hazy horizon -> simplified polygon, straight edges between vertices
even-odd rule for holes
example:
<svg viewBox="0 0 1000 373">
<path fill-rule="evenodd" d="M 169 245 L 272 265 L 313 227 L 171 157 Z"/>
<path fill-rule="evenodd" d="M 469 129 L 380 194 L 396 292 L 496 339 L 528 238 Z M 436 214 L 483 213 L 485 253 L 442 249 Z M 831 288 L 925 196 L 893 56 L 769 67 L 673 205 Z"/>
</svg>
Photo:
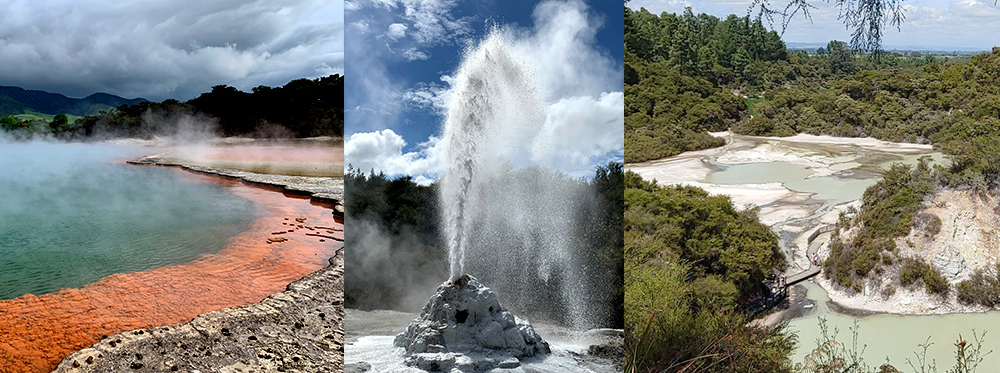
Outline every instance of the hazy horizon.
<svg viewBox="0 0 1000 373">
<path fill-rule="evenodd" d="M 987 51 L 1000 44 L 994 35 L 994 20 L 1000 19 L 1000 5 L 995 6 L 993 0 L 905 0 L 902 5 L 905 17 L 899 31 L 888 26 L 885 30 L 883 44 L 884 50 L 897 49 L 939 51 Z M 816 7 L 810 10 L 811 20 L 799 14 L 788 25 L 782 35 L 782 40 L 788 43 L 825 43 L 831 40 L 850 41 L 851 33 L 838 18 L 838 8 L 833 4 L 820 0 L 811 0 L 810 4 Z M 652 13 L 682 13 L 685 7 L 691 7 L 694 13 L 704 13 L 724 18 L 730 14 L 747 16 L 751 0 L 633 0 L 625 5 L 635 10 L 645 8 Z M 765 25 L 782 33 L 780 19 L 775 19 L 775 24 L 770 26 L 765 19 Z M 788 0 L 772 0 L 772 7 L 783 8 Z"/>
</svg>

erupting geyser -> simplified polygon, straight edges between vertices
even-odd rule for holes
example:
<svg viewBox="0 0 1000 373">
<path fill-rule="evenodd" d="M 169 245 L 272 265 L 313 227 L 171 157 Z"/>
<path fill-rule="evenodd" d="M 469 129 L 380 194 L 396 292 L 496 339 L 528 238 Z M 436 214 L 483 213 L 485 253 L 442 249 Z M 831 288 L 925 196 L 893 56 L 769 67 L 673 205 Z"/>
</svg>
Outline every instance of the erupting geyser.
<svg viewBox="0 0 1000 373">
<path fill-rule="evenodd" d="M 470 275 L 463 275 L 456 280 L 442 284 L 424 307 L 419 317 L 410 324 L 404 332 L 396 336 L 394 345 L 405 348 L 408 355 L 406 364 L 432 371 L 484 371 L 495 368 L 515 368 L 520 364 L 518 359 L 549 353 L 549 347 L 527 321 L 519 319 L 501 306 L 495 293 Z"/>
<path fill-rule="evenodd" d="M 537 128 L 545 119 L 531 74 L 524 63 L 516 57 L 499 31 L 494 31 L 479 46 L 467 52 L 455 78 L 454 92 L 448 106 L 443 135 L 445 155 L 449 170 L 441 180 L 441 199 L 446 240 L 449 247 L 450 279 L 455 282 L 464 272 L 465 253 L 469 244 L 468 226 L 475 209 L 482 205 L 476 199 L 477 184 L 484 182 L 484 163 L 497 159 L 509 159 L 525 139 L 517 137 L 531 133 L 531 128 Z"/>
<path fill-rule="evenodd" d="M 394 345 L 406 348 L 406 364 L 434 371 L 484 371 L 495 368 L 514 368 L 520 365 L 519 359 L 549 353 L 549 347 L 527 322 L 516 317 L 501 306 L 496 294 L 473 277 L 464 273 L 465 253 L 469 245 L 473 222 L 488 205 L 483 203 L 485 199 L 505 196 L 483 197 L 482 185 L 491 179 L 491 161 L 511 159 L 508 144 L 520 144 L 510 134 L 522 136 L 531 132 L 518 129 L 535 127 L 544 122 L 540 101 L 535 92 L 535 85 L 525 65 L 512 52 L 501 34 L 495 31 L 476 48 L 468 51 L 456 76 L 454 90 L 444 127 L 445 155 L 449 169 L 442 179 L 441 192 L 444 230 L 449 248 L 450 280 L 442 284 L 424 307 L 420 316 L 395 338 Z"/>
</svg>

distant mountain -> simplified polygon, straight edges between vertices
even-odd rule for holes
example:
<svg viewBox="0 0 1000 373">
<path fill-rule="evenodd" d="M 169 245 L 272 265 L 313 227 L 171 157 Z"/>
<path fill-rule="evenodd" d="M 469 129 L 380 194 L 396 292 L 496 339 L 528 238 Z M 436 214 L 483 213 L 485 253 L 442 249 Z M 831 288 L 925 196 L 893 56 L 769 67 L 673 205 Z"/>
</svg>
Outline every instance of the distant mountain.
<svg viewBox="0 0 1000 373">
<path fill-rule="evenodd" d="M 96 93 L 81 99 L 72 98 L 59 94 L 36 90 L 26 90 L 20 87 L 8 86 L 0 86 L 0 117 L 11 115 L 30 114 L 40 113 L 49 115 L 64 114 L 82 116 L 97 114 L 102 110 L 107 110 L 123 104 L 136 104 L 148 101 L 142 98 L 128 99 L 105 93 Z"/>
</svg>

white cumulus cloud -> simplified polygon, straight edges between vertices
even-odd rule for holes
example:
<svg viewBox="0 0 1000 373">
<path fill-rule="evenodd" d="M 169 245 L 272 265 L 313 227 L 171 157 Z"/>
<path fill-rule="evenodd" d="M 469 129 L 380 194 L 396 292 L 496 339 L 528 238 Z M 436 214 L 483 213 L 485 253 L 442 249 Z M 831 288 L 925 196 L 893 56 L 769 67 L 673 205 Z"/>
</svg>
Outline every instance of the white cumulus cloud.
<svg viewBox="0 0 1000 373">
<path fill-rule="evenodd" d="M 623 150 L 624 127 L 624 97 L 622 92 L 605 92 L 596 99 L 588 96 L 564 98 L 549 106 L 546 115 L 546 122 L 533 143 L 532 152 L 532 160 L 541 165 L 577 172 L 590 169 L 596 163 L 601 163 L 609 153 L 615 153 Z"/>
<path fill-rule="evenodd" d="M 604 21 L 591 13 L 582 1 L 545 1 L 536 7 L 533 14 L 535 26 L 530 30 L 508 29 L 508 33 L 515 36 L 514 49 L 526 59 L 526 64 L 532 69 L 544 102 L 545 119 L 535 127 L 521 129 L 511 136 L 529 141 L 505 142 L 504 147 L 517 148 L 515 164 L 534 164 L 555 169 L 576 177 L 591 175 L 595 166 L 613 158 L 620 158 L 623 151 L 623 71 L 613 58 L 597 46 L 595 36 Z M 403 154 L 406 142 L 395 132 L 383 130 L 356 134 L 348 140 L 344 157 L 360 170 L 377 169 L 392 175 L 406 174 L 417 175 L 425 182 L 437 177 L 444 168 L 439 157 L 439 139 L 434 137 Z M 453 77 L 445 74 L 436 82 L 417 83 L 402 95 L 402 101 L 410 107 L 432 110 L 443 118 L 452 97 Z"/>
<path fill-rule="evenodd" d="M 353 133 L 345 144 L 345 158 L 352 168 L 366 172 L 372 170 L 384 172 L 389 175 L 437 175 L 443 169 L 438 157 L 439 151 L 438 145 L 439 141 L 436 137 L 432 137 L 425 142 L 418 144 L 416 151 L 403 153 L 402 149 L 406 146 L 406 141 L 391 129 L 369 132 Z M 425 184 L 433 180 L 425 176 L 418 179 Z"/>
<path fill-rule="evenodd" d="M 403 56 L 410 61 L 421 60 L 425 60 L 431 57 L 428 54 L 415 48 L 409 48 L 403 52 Z"/>
<path fill-rule="evenodd" d="M 394 23 L 389 25 L 387 33 L 387 36 L 393 39 L 399 39 L 405 36 L 407 28 L 406 26 L 400 23 Z"/>
</svg>

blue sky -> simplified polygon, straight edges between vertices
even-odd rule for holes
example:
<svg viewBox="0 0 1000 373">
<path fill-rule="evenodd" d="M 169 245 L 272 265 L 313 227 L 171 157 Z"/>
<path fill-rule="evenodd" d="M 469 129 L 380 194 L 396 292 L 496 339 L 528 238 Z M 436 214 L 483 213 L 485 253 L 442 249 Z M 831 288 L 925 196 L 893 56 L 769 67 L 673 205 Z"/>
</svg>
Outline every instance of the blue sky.
<svg viewBox="0 0 1000 373">
<path fill-rule="evenodd" d="M 450 94 L 451 78 L 461 61 L 463 51 L 483 38 L 494 24 L 513 36 L 513 43 L 524 49 L 537 76 L 547 109 L 547 121 L 538 126 L 559 126 L 590 135 L 552 145 L 552 151 L 566 152 L 565 160 L 550 159 L 535 163 L 577 176 L 591 175 L 595 165 L 622 158 L 623 24 L 621 1 L 586 2 L 571 0 L 536 2 L 516 1 L 390 0 L 364 1 L 348 0 L 345 5 L 346 42 L 345 81 L 345 129 L 347 162 L 362 170 L 377 169 L 391 175 L 410 174 L 425 182 L 435 178 L 443 168 L 436 155 L 437 141 Z"/>
<path fill-rule="evenodd" d="M 944 50 L 964 49 L 989 50 L 1000 43 L 996 26 L 1000 20 L 1000 6 L 994 6 L 994 0 L 904 0 L 903 5 L 906 18 L 898 32 L 894 29 L 885 33 L 884 45 L 889 48 L 893 47 Z M 783 38 L 786 42 L 826 42 L 833 39 L 849 41 L 850 33 L 838 19 L 838 9 L 833 3 L 821 0 L 813 0 L 809 2 L 817 8 L 811 10 L 812 21 L 801 17 L 794 19 L 785 31 Z M 636 9 L 643 7 L 654 13 L 667 12 L 678 13 L 683 11 L 684 7 L 689 6 L 697 13 L 702 12 L 722 17 L 731 14 L 745 15 L 752 0 L 633 0 L 627 6 Z M 784 5 L 788 0 L 771 0 L 772 5 Z"/>
</svg>

